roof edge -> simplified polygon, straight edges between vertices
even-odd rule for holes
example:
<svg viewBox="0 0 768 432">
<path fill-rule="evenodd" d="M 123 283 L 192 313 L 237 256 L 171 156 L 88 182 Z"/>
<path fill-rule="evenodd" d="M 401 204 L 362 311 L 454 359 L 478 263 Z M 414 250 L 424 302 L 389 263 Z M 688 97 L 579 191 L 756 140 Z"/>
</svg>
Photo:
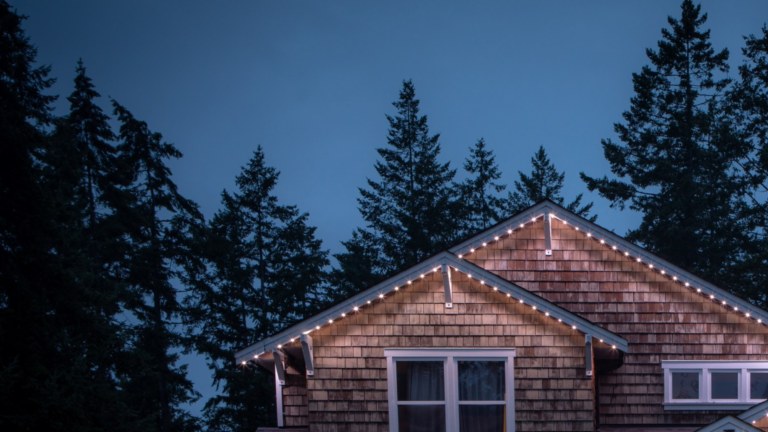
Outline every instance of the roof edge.
<svg viewBox="0 0 768 432">
<path fill-rule="evenodd" d="M 763 325 L 768 327 L 768 311 L 761 308 L 713 284 L 702 279 L 610 231 L 594 223 L 549 200 L 545 200 L 465 241 L 449 250 L 461 258 L 490 243 L 499 240 L 501 236 L 510 234 L 528 224 L 547 216 L 555 218 L 579 231 L 608 248 L 615 250 L 643 263 L 651 269 L 665 276 L 684 287 L 700 294 L 706 299 L 718 302 L 732 311 Z"/>
<path fill-rule="evenodd" d="M 304 334 L 308 334 L 350 314 L 357 313 L 366 306 L 384 298 L 403 287 L 431 273 L 441 270 L 443 265 L 477 278 L 492 289 L 531 307 L 542 314 L 583 333 L 592 336 L 609 345 L 624 352 L 628 351 L 628 341 L 620 336 L 601 327 L 495 274 L 459 258 L 448 252 L 443 252 L 362 292 L 315 315 L 239 351 L 235 355 L 236 362 L 241 363 L 256 359 L 264 353 L 278 349 L 283 345 L 297 340 Z"/>
</svg>

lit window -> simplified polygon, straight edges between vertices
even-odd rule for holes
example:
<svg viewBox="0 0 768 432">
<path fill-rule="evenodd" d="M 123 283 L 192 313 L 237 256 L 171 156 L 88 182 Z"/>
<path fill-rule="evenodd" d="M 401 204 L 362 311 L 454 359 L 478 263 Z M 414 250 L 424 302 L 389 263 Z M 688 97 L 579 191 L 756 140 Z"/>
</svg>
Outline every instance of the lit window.
<svg viewBox="0 0 768 432">
<path fill-rule="evenodd" d="M 664 405 L 667 410 L 704 410 L 708 409 L 729 410 L 745 409 L 768 398 L 768 362 L 708 361 L 662 361 L 664 373 Z"/>
<path fill-rule="evenodd" d="M 389 399 L 390 432 L 440 431 L 455 432 L 514 432 L 513 371 L 513 360 L 515 351 L 511 349 L 386 349 L 385 353 L 387 360 Z"/>
</svg>

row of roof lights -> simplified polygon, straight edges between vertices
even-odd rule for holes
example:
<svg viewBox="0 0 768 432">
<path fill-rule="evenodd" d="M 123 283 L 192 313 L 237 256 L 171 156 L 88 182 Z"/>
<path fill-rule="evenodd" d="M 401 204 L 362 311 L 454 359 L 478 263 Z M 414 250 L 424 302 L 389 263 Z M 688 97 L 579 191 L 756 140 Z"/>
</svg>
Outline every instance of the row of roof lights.
<svg viewBox="0 0 768 432">
<path fill-rule="evenodd" d="M 335 323 L 339 320 L 357 312 L 363 307 L 373 303 L 374 300 L 367 300 L 364 304 L 353 306 L 349 312 L 342 312 L 336 320 L 332 319 L 328 319 L 325 324 L 318 324 L 314 327 L 308 328 L 301 333 L 307 335 L 324 327 Z M 567 326 L 570 326 L 572 330 L 580 330 L 575 322 L 571 323 L 565 321 L 561 318 L 553 316 L 552 312 L 548 310 L 537 308 L 537 305 L 530 305 L 531 309 L 540 313 L 546 317 L 550 317 Z M 282 349 L 285 344 L 296 342 L 301 336 L 296 336 L 287 339 L 285 342 L 277 345 L 277 349 Z M 513 298 L 512 293 L 501 293 L 511 300 L 516 301 L 520 304 L 525 304 L 525 300 L 521 298 Z M 398 291 L 410 284 L 414 281 L 408 280 L 405 285 L 393 287 L 393 291 Z M 473 279 L 473 276 L 458 269 L 451 267 L 452 270 L 466 274 L 469 279 Z M 380 293 L 377 297 L 380 301 L 386 297 L 386 293 Z M 265 352 L 254 354 L 252 359 L 256 360 Z M 440 267 L 435 267 L 428 273 L 434 273 L 438 271 Z M 497 286 L 492 286 L 492 292 L 500 292 Z M 482 279 L 478 279 L 481 285 L 486 286 L 486 281 Z M 427 275 L 422 274 L 418 277 L 422 279 Z M 242 361 L 241 364 L 246 365 L 248 361 Z M 599 339 L 600 343 L 605 343 L 603 339 Z M 612 345 L 613 350 L 618 347 Z"/>
<path fill-rule="evenodd" d="M 674 281 L 692 289 L 698 293 L 709 297 L 711 301 L 719 303 L 726 308 L 728 304 L 725 299 L 718 299 L 713 292 L 707 292 L 698 287 L 693 287 L 688 281 L 682 281 L 675 275 L 668 274 L 665 269 L 656 269 L 653 263 L 647 263 L 648 268 L 656 271 Z M 472 247 L 465 254 L 459 254 L 458 258 L 463 259 L 465 255 L 474 253 L 477 249 L 488 246 L 491 241 L 497 242 L 501 239 L 501 235 L 496 234 L 489 240 L 484 241 L 476 247 Z M 354 306 L 349 312 L 342 312 L 337 319 L 342 319 L 357 312 L 363 307 L 372 304 L 374 300 L 369 299 L 363 304 Z M 505 235 L 510 235 L 515 231 L 523 228 L 529 223 L 534 223 L 543 216 L 533 216 L 528 223 L 522 223 L 515 227 L 508 227 Z M 643 263 L 642 258 L 633 256 L 629 251 L 620 251 L 618 245 L 608 245 L 611 250 L 621 253 L 626 257 L 633 258 L 638 263 Z M 302 334 L 308 335 L 313 331 L 319 330 L 324 326 L 333 324 L 336 320 L 328 318 L 327 323 L 304 330 Z M 557 219 L 567 226 L 573 226 L 574 230 L 581 231 L 579 227 L 570 224 L 565 220 L 550 213 L 549 216 Z M 751 312 L 747 311 L 742 315 L 748 319 L 752 319 L 761 324 L 768 325 L 759 318 L 753 318 Z M 595 238 L 591 232 L 587 232 L 586 236 L 597 241 L 602 245 L 607 245 L 606 240 Z M 284 343 L 277 345 L 277 349 L 282 349 L 283 345 L 289 343 L 294 343 L 300 336 L 287 339 Z M 578 330 L 578 326 L 574 323 L 566 323 L 560 318 L 556 318 L 558 322 L 571 326 L 572 330 Z M 412 284 L 413 280 L 408 280 L 404 286 L 393 286 L 393 291 L 398 291 L 408 285 Z M 551 311 L 539 310 L 545 317 L 551 317 Z M 383 292 L 378 295 L 379 300 L 384 299 L 387 295 Z M 436 273 L 440 267 L 435 267 L 429 273 Z M 253 359 L 258 359 L 263 353 L 253 355 Z M 733 305 L 732 310 L 737 313 L 740 309 Z M 511 293 L 506 293 L 506 298 L 512 298 Z M 523 299 L 516 299 L 521 304 L 525 303 Z M 480 280 L 481 285 L 486 285 L 485 280 Z M 498 292 L 499 288 L 494 286 L 492 290 Z M 537 310 L 537 306 L 531 305 L 532 310 Z M 422 273 L 419 277 L 422 279 L 427 275 Z M 467 273 L 467 276 L 471 279 L 472 275 Z M 243 366 L 248 362 L 242 361 Z M 600 339 L 601 344 L 605 341 Z M 617 348 L 614 344 L 612 348 Z M 453 269 L 460 272 L 458 269 Z"/>
<path fill-rule="evenodd" d="M 718 299 L 714 292 L 709 292 L 697 287 L 693 287 L 688 281 L 682 281 L 675 275 L 670 274 L 664 269 L 656 269 L 653 263 L 647 263 L 649 269 L 654 270 L 674 281 L 694 290 L 698 293 L 708 297 L 714 302 L 719 303 L 726 308 L 729 305 L 725 299 Z M 606 245 L 612 250 L 621 253 L 626 257 L 633 258 L 638 263 L 643 263 L 641 256 L 634 256 L 628 251 L 621 251 L 617 245 L 607 245 L 606 240 L 601 238 L 599 239 L 593 236 L 592 232 L 586 232 L 586 236 L 597 241 L 602 245 Z M 478 249 L 482 247 L 486 247 L 490 241 L 483 241 L 480 246 L 470 248 L 466 253 L 457 255 L 462 260 L 466 255 L 474 253 Z M 579 227 L 568 223 L 568 221 L 550 213 L 549 216 L 557 219 L 567 226 L 573 226 L 574 231 L 581 231 Z M 768 323 L 763 323 L 762 319 L 758 318 L 753 318 L 751 312 L 747 311 L 742 315 L 746 318 L 755 320 L 757 323 L 767 325 Z M 521 223 L 517 228 L 510 227 L 506 229 L 507 236 L 518 229 L 524 228 L 527 223 Z M 530 223 L 535 222 L 543 216 L 536 216 L 531 218 Z M 501 239 L 499 235 L 494 235 L 493 241 L 498 241 Z M 739 313 L 739 308 L 733 305 L 732 310 Z"/>
<path fill-rule="evenodd" d="M 319 330 L 324 327 L 333 324 L 337 321 L 355 313 L 359 312 L 361 308 L 373 304 L 377 299 L 382 300 L 388 295 L 381 291 L 376 298 L 368 300 L 358 305 L 353 306 L 350 311 L 341 313 L 335 321 L 333 318 L 328 319 L 325 323 L 316 325 L 313 327 L 308 328 L 301 333 L 308 336 L 311 332 Z M 277 349 L 282 349 L 285 344 L 296 342 L 301 336 L 296 336 L 290 338 L 284 342 L 277 345 Z M 427 274 L 437 272 L 440 268 L 439 266 L 430 270 L 429 272 L 420 274 L 418 278 L 424 279 Z M 394 286 L 392 291 L 399 291 L 400 289 L 412 284 L 413 280 L 408 280 L 403 286 Z M 252 359 L 256 360 L 265 352 L 254 354 Z M 241 364 L 246 365 L 248 361 L 242 361 Z"/>
<path fill-rule="evenodd" d="M 571 327 L 572 330 L 578 330 L 578 326 L 574 323 L 570 323 L 564 322 L 562 318 L 558 318 L 552 317 L 553 319 L 557 319 L 558 323 L 562 323 Z M 539 310 L 536 305 L 531 305 L 531 310 L 538 311 L 546 317 L 550 317 L 551 313 L 545 309 Z M 520 298 L 515 300 L 517 300 L 519 304 L 525 304 L 524 299 Z M 505 293 L 506 297 L 512 299 L 513 295 L 511 293 Z M 499 288 L 493 285 L 493 292 L 499 292 Z M 473 278 L 471 274 L 465 273 L 469 279 Z M 481 279 L 480 282 L 481 285 L 486 285 L 485 281 Z M 614 345 L 612 345 L 613 350 L 614 349 L 618 348 Z M 598 340 L 602 343 L 604 343 L 603 339 Z M 458 269 L 453 269 L 460 272 L 462 271 Z"/>
</svg>

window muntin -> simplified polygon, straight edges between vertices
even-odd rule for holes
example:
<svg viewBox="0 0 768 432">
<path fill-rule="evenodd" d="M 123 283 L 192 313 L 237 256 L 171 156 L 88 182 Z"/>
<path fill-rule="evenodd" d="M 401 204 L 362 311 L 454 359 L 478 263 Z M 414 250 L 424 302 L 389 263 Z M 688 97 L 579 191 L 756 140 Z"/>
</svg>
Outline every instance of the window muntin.
<svg viewBox="0 0 768 432">
<path fill-rule="evenodd" d="M 390 426 L 390 432 L 444 431 L 451 432 L 514 432 L 513 367 L 514 349 L 386 349 L 388 377 Z"/>
<path fill-rule="evenodd" d="M 670 410 L 737 409 L 747 408 L 768 398 L 768 362 L 758 361 L 661 361 L 664 372 L 664 400 L 665 408 Z"/>
</svg>

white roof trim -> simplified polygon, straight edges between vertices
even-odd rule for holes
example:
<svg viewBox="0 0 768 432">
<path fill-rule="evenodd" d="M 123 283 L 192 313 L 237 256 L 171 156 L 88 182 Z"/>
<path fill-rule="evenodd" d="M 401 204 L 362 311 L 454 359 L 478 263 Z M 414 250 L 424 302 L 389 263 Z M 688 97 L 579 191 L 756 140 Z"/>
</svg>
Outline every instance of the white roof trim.
<svg viewBox="0 0 768 432">
<path fill-rule="evenodd" d="M 428 259 L 416 266 L 397 275 L 314 316 L 250 346 L 236 353 L 235 358 L 238 363 L 246 362 L 257 358 L 264 353 L 280 349 L 283 345 L 299 339 L 302 334 L 308 334 L 322 327 L 353 313 L 357 313 L 369 304 L 389 295 L 432 272 L 440 271 L 442 265 L 447 265 L 456 270 L 469 275 L 489 286 L 489 290 L 494 290 L 534 308 L 544 315 L 553 318 L 553 324 L 562 324 L 571 326 L 579 332 L 591 335 L 609 345 L 626 352 L 628 351 L 628 342 L 623 338 L 526 290 L 525 289 L 471 263 L 460 259 L 449 253 L 444 252 Z"/>
<path fill-rule="evenodd" d="M 738 415 L 738 418 L 748 423 L 750 423 L 764 417 L 768 416 L 768 400 L 757 404 Z"/>
<path fill-rule="evenodd" d="M 556 218 L 610 249 L 623 254 L 644 264 L 652 270 L 665 276 L 682 287 L 698 293 L 702 296 L 702 300 L 716 302 L 731 311 L 768 327 L 768 312 L 731 293 L 716 286 L 678 267 L 613 233 L 577 215 L 553 202 L 545 200 L 450 249 L 450 251 L 461 258 L 504 237 L 532 222 L 536 222 L 547 215 Z"/>
<path fill-rule="evenodd" d="M 469 262 L 449 255 L 449 266 L 461 272 L 467 274 L 498 291 L 527 305 L 561 323 L 575 327 L 574 329 L 591 336 L 598 340 L 624 352 L 628 352 L 628 341 L 621 337 L 527 290 L 495 274 Z"/>
<path fill-rule="evenodd" d="M 762 430 L 755 427 L 750 424 L 732 416 L 726 416 L 715 422 L 696 430 L 696 432 L 721 432 L 727 430 L 734 430 L 738 432 L 762 432 Z"/>
</svg>

